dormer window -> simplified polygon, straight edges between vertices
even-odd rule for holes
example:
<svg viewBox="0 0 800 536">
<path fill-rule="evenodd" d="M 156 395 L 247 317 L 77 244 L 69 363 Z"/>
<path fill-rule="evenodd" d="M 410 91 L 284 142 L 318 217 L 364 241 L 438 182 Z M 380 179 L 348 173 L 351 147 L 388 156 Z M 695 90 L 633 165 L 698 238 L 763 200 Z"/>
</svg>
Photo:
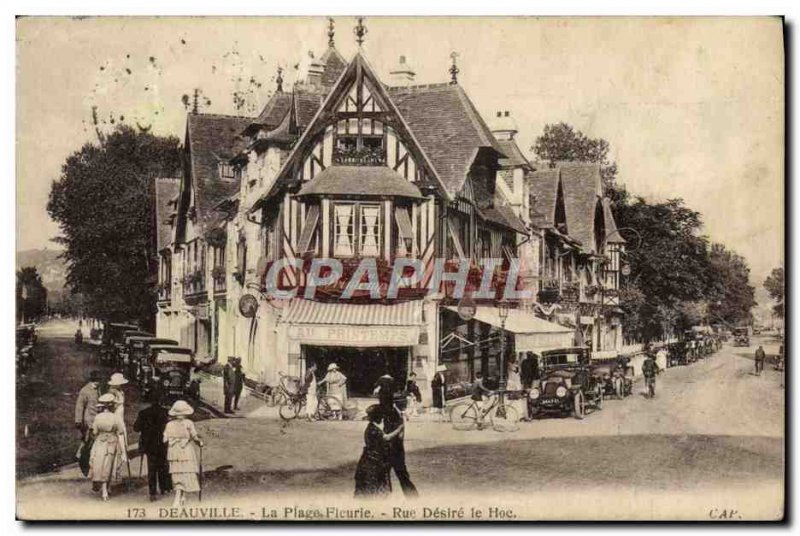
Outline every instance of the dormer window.
<svg viewBox="0 0 800 536">
<path fill-rule="evenodd" d="M 226 180 L 232 180 L 237 178 L 236 172 L 236 168 L 232 165 L 228 163 L 221 162 L 218 166 L 219 170 L 219 175 L 221 179 Z"/>
</svg>

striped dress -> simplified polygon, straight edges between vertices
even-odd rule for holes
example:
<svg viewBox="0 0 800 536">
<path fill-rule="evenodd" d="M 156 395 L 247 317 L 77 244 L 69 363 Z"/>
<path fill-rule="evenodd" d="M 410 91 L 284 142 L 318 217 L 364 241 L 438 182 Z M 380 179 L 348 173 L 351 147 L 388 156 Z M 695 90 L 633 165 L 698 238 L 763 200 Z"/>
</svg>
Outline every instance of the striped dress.
<svg viewBox="0 0 800 536">
<path fill-rule="evenodd" d="M 180 489 L 186 492 L 194 492 L 200 490 L 198 478 L 199 466 L 194 444 L 199 440 L 193 421 L 180 418 L 171 421 L 167 424 L 164 433 L 164 442 L 168 443 L 167 459 L 169 464 L 169 470 L 172 480 L 174 489 Z"/>
</svg>

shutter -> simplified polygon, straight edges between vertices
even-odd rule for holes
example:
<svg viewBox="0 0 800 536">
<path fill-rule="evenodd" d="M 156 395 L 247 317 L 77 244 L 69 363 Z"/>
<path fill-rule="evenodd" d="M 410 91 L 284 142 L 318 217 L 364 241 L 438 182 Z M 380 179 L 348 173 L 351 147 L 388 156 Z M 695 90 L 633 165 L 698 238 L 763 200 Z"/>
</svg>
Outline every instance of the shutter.
<svg viewBox="0 0 800 536">
<path fill-rule="evenodd" d="M 302 256 L 309 252 L 311 247 L 311 243 L 316 229 L 319 217 L 320 209 L 318 205 L 313 205 L 307 208 L 305 222 L 303 228 L 302 233 L 298 242 L 296 252 L 298 256 Z"/>
<path fill-rule="evenodd" d="M 400 207 L 395 207 L 395 218 L 397 223 L 400 236 L 406 243 L 406 250 L 411 251 L 411 244 L 414 235 L 410 218 L 407 209 Z"/>
</svg>

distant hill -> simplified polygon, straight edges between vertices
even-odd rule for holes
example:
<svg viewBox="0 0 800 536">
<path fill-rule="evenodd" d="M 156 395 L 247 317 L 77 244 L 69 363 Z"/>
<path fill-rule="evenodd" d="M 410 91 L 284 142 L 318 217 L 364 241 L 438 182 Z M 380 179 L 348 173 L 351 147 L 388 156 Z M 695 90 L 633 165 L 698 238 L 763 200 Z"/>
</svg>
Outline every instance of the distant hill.
<svg viewBox="0 0 800 536">
<path fill-rule="evenodd" d="M 67 267 L 66 263 L 60 256 L 63 250 L 49 249 L 32 249 L 17 252 L 16 259 L 17 270 L 26 267 L 35 267 L 40 275 L 44 285 L 48 291 L 48 299 L 52 305 L 61 301 L 66 292 L 65 287 L 66 283 Z"/>
</svg>

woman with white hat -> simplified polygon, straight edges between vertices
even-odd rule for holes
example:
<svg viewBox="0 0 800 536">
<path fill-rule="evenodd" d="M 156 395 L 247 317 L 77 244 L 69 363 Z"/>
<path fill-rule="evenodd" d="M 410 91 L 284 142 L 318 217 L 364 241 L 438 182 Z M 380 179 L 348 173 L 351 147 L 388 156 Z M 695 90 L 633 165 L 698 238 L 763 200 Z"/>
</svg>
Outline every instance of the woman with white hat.
<svg viewBox="0 0 800 536">
<path fill-rule="evenodd" d="M 338 365 L 336 363 L 332 363 L 328 366 L 326 375 L 317 385 L 326 385 L 327 391 L 327 395 L 335 398 L 338 403 L 334 402 L 330 404 L 331 408 L 339 419 L 341 417 L 341 413 L 347 398 L 347 392 L 346 388 L 347 378 L 344 374 L 340 372 Z"/>
<path fill-rule="evenodd" d="M 169 411 L 169 415 L 174 418 L 166 426 L 163 437 L 168 446 L 167 458 L 169 465 L 169 470 L 175 492 L 173 507 L 180 507 L 185 501 L 185 494 L 189 492 L 199 492 L 200 488 L 198 479 L 199 465 L 193 442 L 203 448 L 203 443 L 197 433 L 194 423 L 186 418 L 195 411 L 186 401 L 179 400 L 174 403 Z"/>
<path fill-rule="evenodd" d="M 124 443 L 123 428 L 114 412 L 115 400 L 114 395 L 109 392 L 98 397 L 98 413 L 92 424 L 92 433 L 95 439 L 91 450 L 89 464 L 89 477 L 92 481 L 94 491 L 100 490 L 104 501 L 108 500 L 110 483 L 117 477 L 123 458 Z"/>
<path fill-rule="evenodd" d="M 107 384 L 108 386 L 108 393 L 114 396 L 115 407 L 114 411 L 122 427 L 124 438 L 124 445 L 127 451 L 128 440 L 124 417 L 125 405 L 125 394 L 122 388 L 122 386 L 128 383 L 128 380 L 124 377 L 122 373 L 116 372 L 111 375 Z"/>
</svg>

